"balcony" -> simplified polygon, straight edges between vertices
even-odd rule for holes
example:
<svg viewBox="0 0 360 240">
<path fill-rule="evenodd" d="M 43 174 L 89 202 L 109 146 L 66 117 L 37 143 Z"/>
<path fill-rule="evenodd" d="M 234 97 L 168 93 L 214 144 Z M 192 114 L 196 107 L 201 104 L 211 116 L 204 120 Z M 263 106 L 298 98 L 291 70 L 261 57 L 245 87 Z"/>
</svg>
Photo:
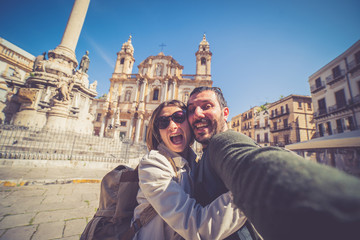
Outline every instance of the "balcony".
<svg viewBox="0 0 360 240">
<path fill-rule="evenodd" d="M 323 80 L 322 82 L 321 80 L 320 85 L 319 84 L 315 84 L 310 87 L 311 89 L 311 93 L 315 93 L 325 88 L 326 86 L 325 82 Z"/>
<path fill-rule="evenodd" d="M 350 62 L 348 66 L 349 68 L 349 72 L 352 73 L 360 69 L 360 61 L 356 62 L 358 61 L 354 60 Z"/>
<path fill-rule="evenodd" d="M 326 78 L 326 83 L 330 85 L 331 85 L 341 80 L 345 77 L 345 70 L 343 69 L 341 69 L 339 73 L 335 75 L 333 74 L 327 77 Z"/>
<path fill-rule="evenodd" d="M 285 111 L 279 114 L 271 114 L 269 118 L 272 119 L 280 117 L 286 115 L 290 114 L 289 108 L 286 108 Z"/>
<path fill-rule="evenodd" d="M 318 118 L 323 116 L 326 115 L 327 115 L 327 109 L 325 108 L 323 109 L 319 109 L 318 111 L 314 112 L 314 118 Z"/>
<path fill-rule="evenodd" d="M 351 99 L 348 100 L 350 106 L 355 105 L 356 105 L 360 104 L 360 94 L 358 95 L 357 95 Z"/>
<path fill-rule="evenodd" d="M 277 127 L 274 127 L 270 128 L 270 132 L 277 132 L 281 131 L 290 130 L 291 128 L 291 124 L 286 124 L 288 125 L 277 125 Z"/>
<path fill-rule="evenodd" d="M 334 104 L 336 105 L 329 106 L 328 111 L 329 114 L 343 110 L 347 108 L 346 103 L 342 104 Z"/>
</svg>

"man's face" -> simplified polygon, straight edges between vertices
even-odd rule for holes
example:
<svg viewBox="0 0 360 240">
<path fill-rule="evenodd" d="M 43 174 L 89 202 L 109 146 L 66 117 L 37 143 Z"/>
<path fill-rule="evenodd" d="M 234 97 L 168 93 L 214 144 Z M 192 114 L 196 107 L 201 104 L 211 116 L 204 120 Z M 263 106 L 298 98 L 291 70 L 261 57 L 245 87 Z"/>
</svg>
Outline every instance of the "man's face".
<svg viewBox="0 0 360 240">
<path fill-rule="evenodd" d="M 195 94 L 191 96 L 188 102 L 188 120 L 191 127 L 195 135 L 195 139 L 199 142 L 205 147 L 209 144 L 210 139 L 217 133 L 225 131 L 227 128 L 226 122 L 229 112 L 228 108 L 221 109 L 220 105 L 214 92 L 210 90 L 208 90 Z"/>
</svg>

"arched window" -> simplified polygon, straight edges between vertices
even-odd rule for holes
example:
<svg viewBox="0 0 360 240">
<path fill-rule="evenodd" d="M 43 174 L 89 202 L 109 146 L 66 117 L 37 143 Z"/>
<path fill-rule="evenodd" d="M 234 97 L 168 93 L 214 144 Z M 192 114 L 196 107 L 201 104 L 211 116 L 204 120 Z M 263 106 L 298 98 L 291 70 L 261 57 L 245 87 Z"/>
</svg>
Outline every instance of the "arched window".
<svg viewBox="0 0 360 240">
<path fill-rule="evenodd" d="M 206 58 L 202 57 L 204 58 L 201 58 L 201 65 L 206 65 Z"/>
<path fill-rule="evenodd" d="M 126 59 L 122 58 L 121 57 L 120 64 L 124 64 L 124 60 Z"/>
<path fill-rule="evenodd" d="M 158 100 L 159 98 L 159 89 L 154 89 L 153 96 L 153 100 Z"/>
<path fill-rule="evenodd" d="M 185 92 L 183 98 L 183 102 L 186 103 L 187 103 L 187 102 L 189 98 L 189 92 Z"/>
</svg>

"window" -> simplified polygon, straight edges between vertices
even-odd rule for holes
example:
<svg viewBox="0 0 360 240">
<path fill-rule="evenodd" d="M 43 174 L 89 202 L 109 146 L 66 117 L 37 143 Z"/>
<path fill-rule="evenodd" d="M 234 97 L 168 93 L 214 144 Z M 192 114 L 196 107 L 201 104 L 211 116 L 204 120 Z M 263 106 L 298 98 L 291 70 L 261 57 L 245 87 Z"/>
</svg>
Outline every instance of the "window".
<svg viewBox="0 0 360 240">
<path fill-rule="evenodd" d="M 280 110 L 281 112 L 282 115 L 284 112 L 284 107 L 282 105 Z"/>
<path fill-rule="evenodd" d="M 279 115 L 278 114 L 278 112 L 276 108 L 275 110 L 275 116 Z"/>
<path fill-rule="evenodd" d="M 322 86 L 321 79 L 320 77 L 316 79 L 315 82 L 316 88 L 320 88 Z"/>
<path fill-rule="evenodd" d="M 206 58 L 202 57 L 204 58 L 201 58 L 201 65 L 206 65 Z"/>
<path fill-rule="evenodd" d="M 336 92 L 335 93 L 336 104 L 337 108 L 341 108 L 345 106 L 346 106 L 346 102 L 345 97 L 344 89 L 342 89 Z"/>
<path fill-rule="evenodd" d="M 121 121 L 120 124 L 120 126 L 125 127 L 126 127 L 126 121 Z"/>
<path fill-rule="evenodd" d="M 312 109 L 311 104 L 312 103 L 308 103 L 308 109 Z"/>
<path fill-rule="evenodd" d="M 350 130 L 352 130 L 350 131 L 355 130 L 355 128 L 353 118 L 354 117 L 350 116 L 349 117 L 345 119 L 346 125 L 346 129 Z"/>
<path fill-rule="evenodd" d="M 265 118 L 265 128 L 268 127 L 268 118 Z"/>
<path fill-rule="evenodd" d="M 302 103 L 300 102 L 298 102 L 298 108 L 302 108 Z"/>
<path fill-rule="evenodd" d="M 320 114 L 326 113 L 326 105 L 325 98 L 318 100 L 318 106 Z"/>
<path fill-rule="evenodd" d="M 278 142 L 278 138 L 279 137 L 275 136 L 273 138 L 275 144 L 279 143 Z"/>
<path fill-rule="evenodd" d="M 288 119 L 284 119 L 283 121 L 284 125 L 284 128 L 287 128 L 288 126 Z"/>
<path fill-rule="evenodd" d="M 264 142 L 267 143 L 268 143 L 268 133 L 265 133 L 264 136 Z"/>
<path fill-rule="evenodd" d="M 124 139 L 126 136 L 126 132 L 120 132 L 119 137 L 121 138 L 119 139 Z"/>
<path fill-rule="evenodd" d="M 260 143 L 260 134 L 257 134 L 257 143 Z"/>
<path fill-rule="evenodd" d="M 337 66 L 336 67 L 332 69 L 333 77 L 336 78 L 342 75 L 341 74 L 340 66 L 339 65 Z"/>
<path fill-rule="evenodd" d="M 100 122 L 101 118 L 101 115 L 103 114 L 99 113 L 98 112 L 96 119 L 97 122 Z"/>
<path fill-rule="evenodd" d="M 327 122 L 326 127 L 326 131 L 328 135 L 332 135 L 332 133 L 331 122 Z"/>
<path fill-rule="evenodd" d="M 153 98 L 153 100 L 159 100 L 159 97 L 158 99 L 159 95 L 159 89 L 154 89 Z"/>
<path fill-rule="evenodd" d="M 355 62 L 358 64 L 360 64 L 360 51 L 359 51 L 355 53 Z"/>
<path fill-rule="evenodd" d="M 285 144 L 290 144 L 290 140 L 289 135 L 284 135 Z"/>
<path fill-rule="evenodd" d="M 319 136 L 322 137 L 324 136 L 324 127 L 322 123 L 318 125 L 319 131 Z"/>
<path fill-rule="evenodd" d="M 120 64 L 124 64 L 124 60 L 126 59 L 122 58 L 121 57 Z"/>
<path fill-rule="evenodd" d="M 274 122 L 273 125 L 273 129 L 276 130 L 277 130 L 277 122 Z"/>
<path fill-rule="evenodd" d="M 342 133 L 344 131 L 342 121 L 342 119 L 337 119 L 336 121 L 337 129 L 337 133 Z"/>
</svg>

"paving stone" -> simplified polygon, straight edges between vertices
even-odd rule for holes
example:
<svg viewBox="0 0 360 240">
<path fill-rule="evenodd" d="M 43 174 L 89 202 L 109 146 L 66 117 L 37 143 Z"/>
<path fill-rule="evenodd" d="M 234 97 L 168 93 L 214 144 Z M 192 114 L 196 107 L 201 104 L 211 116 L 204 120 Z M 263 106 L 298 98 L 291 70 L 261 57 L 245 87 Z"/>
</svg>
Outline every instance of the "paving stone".
<svg viewBox="0 0 360 240">
<path fill-rule="evenodd" d="M 32 219 L 34 218 L 35 214 L 36 213 L 29 213 L 27 214 L 21 214 L 5 216 L 0 223 L 0 229 L 4 229 L 16 227 L 21 226 L 29 225 Z"/>
<path fill-rule="evenodd" d="M 73 219 L 75 220 L 70 220 L 65 222 L 65 228 L 63 236 L 66 237 L 77 235 L 80 235 L 83 231 L 85 229 L 86 223 L 87 225 L 86 219 Z"/>
<path fill-rule="evenodd" d="M 43 204 L 52 203 L 60 203 L 64 201 L 64 195 L 46 195 L 44 200 L 42 202 Z"/>
<path fill-rule="evenodd" d="M 51 239 L 62 238 L 63 231 L 64 227 L 64 222 L 62 221 L 56 221 L 58 222 L 45 223 L 39 224 L 39 225 L 37 230 L 31 239 L 32 240 L 38 240 Z"/>
<path fill-rule="evenodd" d="M 0 240 L 15 240 L 19 239 L 24 240 L 30 240 L 32 235 L 33 235 L 37 228 L 37 225 L 31 225 L 33 226 L 29 226 L 17 227 L 9 229 L 2 235 L 0 233 Z"/>
</svg>

